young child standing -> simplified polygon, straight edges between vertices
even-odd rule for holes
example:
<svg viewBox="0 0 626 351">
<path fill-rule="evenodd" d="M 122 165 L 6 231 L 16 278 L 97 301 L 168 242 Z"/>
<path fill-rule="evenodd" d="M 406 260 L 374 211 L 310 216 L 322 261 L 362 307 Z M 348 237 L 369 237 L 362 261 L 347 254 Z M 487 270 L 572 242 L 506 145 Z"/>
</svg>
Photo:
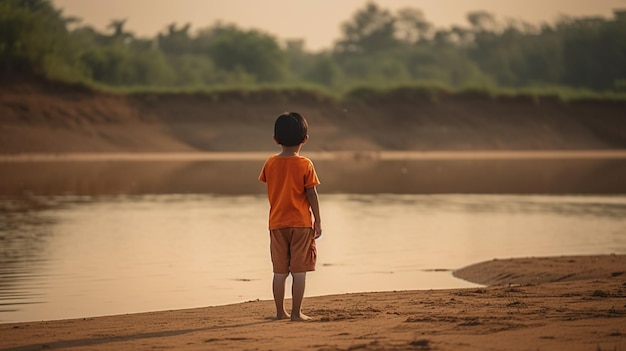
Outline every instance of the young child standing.
<svg viewBox="0 0 626 351">
<path fill-rule="evenodd" d="M 308 139 L 308 125 L 306 119 L 298 113 L 282 113 L 274 123 L 274 141 L 282 147 L 282 152 L 267 159 L 258 179 L 266 183 L 270 206 L 269 221 L 271 258 L 274 272 L 272 287 L 276 308 L 276 319 L 289 319 L 293 321 L 302 321 L 311 320 L 301 310 L 305 287 L 306 272 L 315 270 L 317 252 L 315 242 L 322 234 L 317 187 L 320 183 L 313 165 L 309 159 L 299 155 L 301 147 Z M 292 304 L 291 315 L 285 310 L 284 302 L 286 279 L 290 273 L 292 277 Z"/>
</svg>

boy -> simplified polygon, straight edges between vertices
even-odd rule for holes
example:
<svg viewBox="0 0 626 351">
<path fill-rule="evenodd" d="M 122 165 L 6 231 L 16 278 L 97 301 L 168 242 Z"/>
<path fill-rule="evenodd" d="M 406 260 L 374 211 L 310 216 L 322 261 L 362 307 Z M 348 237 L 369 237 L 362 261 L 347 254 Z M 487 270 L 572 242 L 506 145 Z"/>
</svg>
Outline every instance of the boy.
<svg viewBox="0 0 626 351">
<path fill-rule="evenodd" d="M 293 321 L 306 321 L 312 319 L 302 313 L 301 308 L 305 287 L 306 271 L 315 271 L 316 255 L 315 241 L 322 233 L 318 197 L 316 186 L 320 184 L 312 162 L 307 158 L 299 155 L 300 148 L 308 139 L 308 125 L 306 119 L 298 113 L 282 113 L 275 122 L 273 140 L 282 147 L 282 152 L 267 159 L 260 174 L 259 179 L 267 184 L 268 197 L 270 204 L 269 222 L 270 238 L 270 248 L 274 274 L 272 287 L 276 308 L 276 319 L 289 319 Z M 291 272 L 292 278 L 292 309 L 290 314 L 285 310 L 284 301 L 286 279 Z"/>
</svg>

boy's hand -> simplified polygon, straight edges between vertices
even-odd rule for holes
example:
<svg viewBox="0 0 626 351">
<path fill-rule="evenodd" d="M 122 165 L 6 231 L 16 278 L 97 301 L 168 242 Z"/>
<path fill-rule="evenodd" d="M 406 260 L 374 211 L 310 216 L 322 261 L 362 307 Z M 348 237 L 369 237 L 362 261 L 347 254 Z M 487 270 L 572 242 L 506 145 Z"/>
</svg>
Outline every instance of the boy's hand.
<svg viewBox="0 0 626 351">
<path fill-rule="evenodd" d="M 322 234 L 322 230 L 321 225 L 319 222 L 315 222 L 313 226 L 315 233 L 314 239 L 318 239 Z"/>
</svg>

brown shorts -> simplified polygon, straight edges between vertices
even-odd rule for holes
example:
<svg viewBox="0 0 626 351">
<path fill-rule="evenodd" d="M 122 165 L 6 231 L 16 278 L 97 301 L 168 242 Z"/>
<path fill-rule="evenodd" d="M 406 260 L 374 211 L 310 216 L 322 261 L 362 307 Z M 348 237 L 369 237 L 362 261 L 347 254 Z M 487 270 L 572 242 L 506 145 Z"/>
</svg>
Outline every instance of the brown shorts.
<svg viewBox="0 0 626 351">
<path fill-rule="evenodd" d="M 270 250 L 274 273 L 297 273 L 310 271 L 314 271 L 317 257 L 316 246 L 314 237 L 315 235 L 313 228 L 299 227 L 285 228 L 270 230 Z"/>
</svg>

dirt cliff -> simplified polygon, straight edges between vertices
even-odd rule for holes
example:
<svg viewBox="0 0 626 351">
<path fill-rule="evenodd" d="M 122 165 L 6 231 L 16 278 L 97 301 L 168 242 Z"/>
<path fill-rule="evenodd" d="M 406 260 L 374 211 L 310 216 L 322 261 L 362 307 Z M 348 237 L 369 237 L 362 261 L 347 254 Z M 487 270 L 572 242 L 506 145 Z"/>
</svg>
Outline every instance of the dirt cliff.
<svg viewBox="0 0 626 351">
<path fill-rule="evenodd" d="M 94 91 L 83 87 L 56 83 L 14 83 L 0 86 L 0 153 L 44 152 L 49 153 L 78 152 L 203 151 L 231 151 L 276 150 L 272 141 L 273 121 L 283 111 L 299 111 L 309 119 L 311 138 L 307 145 L 308 150 L 532 150 L 604 149 L 626 148 L 626 102 L 602 101 L 579 101 L 563 102 L 557 99 L 524 97 L 492 98 L 463 94 L 439 96 L 436 101 L 408 96 L 340 101 L 301 91 L 287 94 L 274 91 L 206 93 L 169 93 L 113 94 Z"/>
</svg>

